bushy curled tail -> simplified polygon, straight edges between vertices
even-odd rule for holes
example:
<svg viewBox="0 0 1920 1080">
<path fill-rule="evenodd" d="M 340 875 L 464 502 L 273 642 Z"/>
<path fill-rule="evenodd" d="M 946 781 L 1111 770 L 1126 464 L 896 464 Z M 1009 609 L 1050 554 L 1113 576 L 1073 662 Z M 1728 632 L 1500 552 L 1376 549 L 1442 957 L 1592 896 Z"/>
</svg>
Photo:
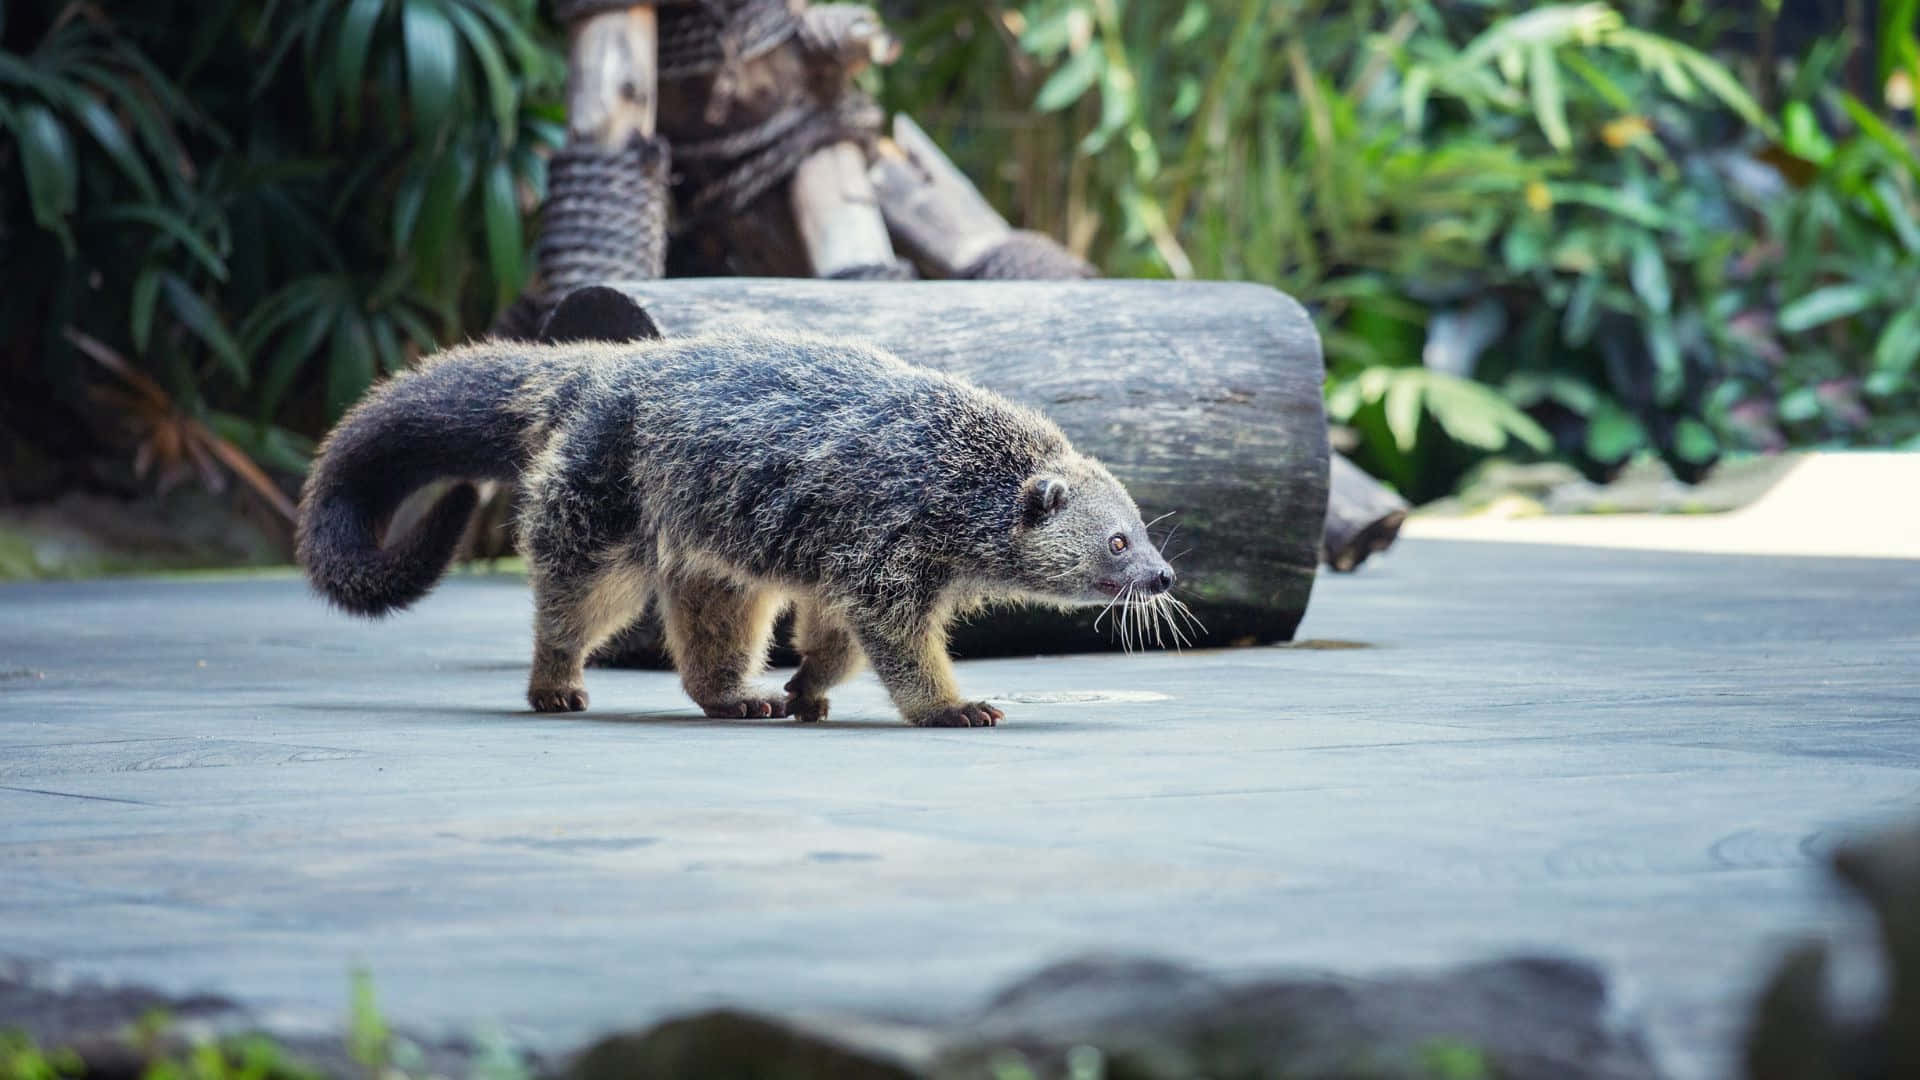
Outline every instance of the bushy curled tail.
<svg viewBox="0 0 1920 1080">
<path fill-rule="evenodd" d="M 527 364 L 512 356 L 473 350 L 445 358 L 375 388 L 339 422 L 322 445 L 303 490 L 297 529 L 297 555 L 314 588 L 347 612 L 374 618 L 406 607 L 428 593 L 446 571 L 479 497 L 470 480 L 515 478 L 524 464 L 520 418 L 510 406 L 520 390 Z M 442 477 L 461 480 L 408 532 L 382 549 L 376 532 L 410 492 Z"/>
</svg>

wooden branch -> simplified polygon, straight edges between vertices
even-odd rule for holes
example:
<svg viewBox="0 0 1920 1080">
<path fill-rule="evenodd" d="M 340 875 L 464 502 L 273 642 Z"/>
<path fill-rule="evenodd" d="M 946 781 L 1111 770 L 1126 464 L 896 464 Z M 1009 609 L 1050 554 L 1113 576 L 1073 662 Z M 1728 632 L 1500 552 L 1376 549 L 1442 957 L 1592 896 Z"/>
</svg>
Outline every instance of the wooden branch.
<svg viewBox="0 0 1920 1080">
<path fill-rule="evenodd" d="M 626 146 L 633 138 L 651 136 L 656 129 L 658 93 L 657 19 L 652 4 L 640 4 L 622 11 L 605 12 L 586 18 L 572 27 L 569 56 L 568 105 L 569 131 L 573 141 L 594 143 L 613 150 Z"/>
<path fill-rule="evenodd" d="M 828 277 L 856 267 L 892 265 L 896 260 L 888 237 L 887 224 L 877 208 L 872 184 L 868 179 L 865 152 L 855 142 L 840 142 L 815 150 L 796 168 L 788 188 L 794 221 L 815 277 Z"/>
<path fill-rule="evenodd" d="M 955 278 L 1007 238 L 1012 228 L 938 146 L 910 117 L 902 113 L 894 117 L 892 140 L 884 140 L 868 173 L 887 225 L 904 251 L 930 277 Z"/>
<path fill-rule="evenodd" d="M 1306 606 L 1319 559 L 1327 495 L 1328 455 L 1319 336 L 1297 303 L 1266 287 L 1244 284 L 1102 280 L 1063 282 L 839 282 L 732 278 L 621 282 L 670 337 L 750 327 L 813 332 L 871 340 L 916 363 L 955 373 L 1041 409 L 1126 483 L 1147 516 L 1176 511 L 1155 533 L 1179 527 L 1169 548 L 1181 577 L 1177 590 L 1208 626 L 1207 645 L 1289 640 Z M 967 655 L 1112 647 L 1111 631 L 1093 631 L 1091 612 L 1067 615 L 1024 609 L 993 613 L 956 630 L 956 649 Z"/>
<path fill-rule="evenodd" d="M 1409 510 L 1408 503 L 1342 455 L 1334 452 L 1330 459 L 1329 496 L 1324 532 L 1323 557 L 1329 567 L 1340 572 L 1351 572 L 1374 553 L 1386 550 L 1393 544 Z"/>
</svg>

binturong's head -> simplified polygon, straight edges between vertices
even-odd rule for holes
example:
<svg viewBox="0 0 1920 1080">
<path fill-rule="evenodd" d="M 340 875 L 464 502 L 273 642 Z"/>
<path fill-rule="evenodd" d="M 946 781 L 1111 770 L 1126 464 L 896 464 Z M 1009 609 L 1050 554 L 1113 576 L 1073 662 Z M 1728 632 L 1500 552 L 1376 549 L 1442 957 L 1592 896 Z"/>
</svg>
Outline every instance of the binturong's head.
<svg viewBox="0 0 1920 1080">
<path fill-rule="evenodd" d="M 1075 604 L 1145 603 L 1168 593 L 1175 580 L 1174 572 L 1148 535 L 1137 506 L 1122 485 L 1099 463 L 1076 453 L 1056 460 L 1026 481 L 1020 493 L 1021 503 L 1013 537 L 1013 570 L 1024 589 L 1045 600 Z"/>
</svg>

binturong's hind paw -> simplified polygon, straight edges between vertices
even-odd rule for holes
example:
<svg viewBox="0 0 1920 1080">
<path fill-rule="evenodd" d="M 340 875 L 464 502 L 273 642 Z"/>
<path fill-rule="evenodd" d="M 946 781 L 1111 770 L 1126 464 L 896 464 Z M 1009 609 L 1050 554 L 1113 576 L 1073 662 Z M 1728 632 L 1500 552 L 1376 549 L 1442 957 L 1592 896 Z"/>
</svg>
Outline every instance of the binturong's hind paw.
<svg viewBox="0 0 1920 1080">
<path fill-rule="evenodd" d="M 529 689 L 528 696 L 529 703 L 535 711 L 544 713 L 577 711 L 583 711 L 588 707 L 589 697 L 584 689 L 577 687 L 545 688 L 535 687 Z"/>
<path fill-rule="evenodd" d="M 823 697 L 801 697 L 790 694 L 786 700 L 787 711 L 800 722 L 819 722 L 828 719 L 830 708 L 829 698 Z"/>
<path fill-rule="evenodd" d="M 1005 715 L 1003 711 L 984 702 L 976 702 L 944 708 L 915 720 L 916 726 L 933 727 L 978 727 L 995 726 Z"/>
<path fill-rule="evenodd" d="M 764 696 L 755 696 L 743 699 L 700 704 L 707 718 L 749 719 L 754 718 L 785 718 L 790 714 L 787 697 L 769 694 Z"/>
</svg>

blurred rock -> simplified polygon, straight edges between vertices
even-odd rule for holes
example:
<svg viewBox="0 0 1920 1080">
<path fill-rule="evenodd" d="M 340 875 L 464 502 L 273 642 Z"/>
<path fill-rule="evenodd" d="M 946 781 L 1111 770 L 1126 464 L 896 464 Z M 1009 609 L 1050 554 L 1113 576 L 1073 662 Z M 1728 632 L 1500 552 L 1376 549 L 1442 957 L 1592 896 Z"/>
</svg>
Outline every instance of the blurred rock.
<svg viewBox="0 0 1920 1080">
<path fill-rule="evenodd" d="M 1877 1010 L 1865 1016 L 1848 1016 L 1833 1006 L 1828 991 L 1829 947 L 1815 942 L 1798 946 L 1780 963 L 1757 1004 L 1745 1050 L 1747 1075 L 1755 1080 L 1873 1080 L 1920 1076 L 1920 823 L 1840 848 L 1833 860 L 1835 875 L 1866 902 L 1877 922 L 1885 992 Z"/>
<path fill-rule="evenodd" d="M 1375 979 L 1320 977 L 1234 983 L 1152 958 L 1079 959 L 1047 968 L 1002 991 L 971 1021 L 945 1032 L 924 1029 L 903 1039 L 901 1027 L 818 1019 L 786 1020 L 723 1009 L 667 1022 L 640 1034 L 610 1036 L 587 1050 L 570 1070 L 571 1080 L 689 1080 L 712 1077 L 988 1080 L 1013 1076 L 1170 1080 L 1203 1076 L 1245 1078 L 1541 1078 L 1637 1078 L 1658 1076 L 1638 1035 L 1614 1023 L 1599 973 L 1577 962 L 1533 957 L 1498 961 L 1435 974 Z M 939 1047 L 932 1055 L 908 1049 L 916 1043 Z"/>
</svg>

